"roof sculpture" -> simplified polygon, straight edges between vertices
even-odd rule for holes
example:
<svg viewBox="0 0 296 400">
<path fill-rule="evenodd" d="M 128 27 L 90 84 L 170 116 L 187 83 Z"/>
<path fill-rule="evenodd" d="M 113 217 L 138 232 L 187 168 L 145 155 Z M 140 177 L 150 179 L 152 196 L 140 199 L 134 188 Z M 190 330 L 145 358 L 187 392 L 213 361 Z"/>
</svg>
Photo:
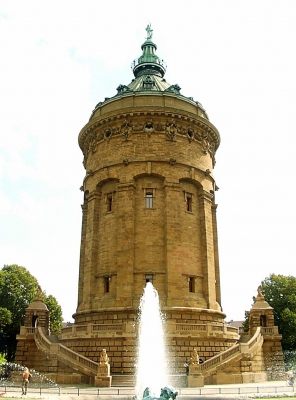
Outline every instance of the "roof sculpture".
<svg viewBox="0 0 296 400">
<path fill-rule="evenodd" d="M 142 55 L 134 60 L 131 65 L 132 70 L 135 78 L 127 85 L 121 84 L 117 87 L 117 94 L 111 98 L 106 97 L 104 102 L 99 102 L 96 106 L 94 111 L 105 102 L 120 96 L 141 92 L 165 92 L 180 96 L 194 103 L 203 110 L 205 119 L 208 118 L 205 111 L 200 103 L 196 101 L 191 97 L 182 96 L 180 86 L 177 84 L 170 85 L 164 77 L 167 67 L 165 61 L 156 55 L 157 46 L 152 40 L 153 31 L 150 22 L 146 28 L 147 36 L 145 42 L 141 45 Z"/>
</svg>

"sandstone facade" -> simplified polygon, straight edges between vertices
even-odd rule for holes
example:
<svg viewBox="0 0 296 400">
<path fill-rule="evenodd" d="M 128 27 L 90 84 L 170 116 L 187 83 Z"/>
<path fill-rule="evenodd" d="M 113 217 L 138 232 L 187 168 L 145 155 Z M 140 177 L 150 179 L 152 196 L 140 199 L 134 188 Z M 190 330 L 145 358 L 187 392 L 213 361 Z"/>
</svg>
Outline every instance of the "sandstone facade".
<svg viewBox="0 0 296 400">
<path fill-rule="evenodd" d="M 156 46 L 149 37 L 142 46 L 143 54 L 134 64 L 135 79 L 127 86 L 120 85 L 115 96 L 97 104 L 88 122 L 79 133 L 79 144 L 83 154 L 86 173 L 81 189 L 85 193 L 82 208 L 82 223 L 78 294 L 78 305 L 74 316 L 75 324 L 62 330 L 58 339 L 66 355 L 66 348 L 85 358 L 79 365 L 82 369 L 81 382 L 87 380 L 83 367 L 89 362 L 90 380 L 95 363 L 99 363 L 101 353 L 104 348 L 110 358 L 110 374 L 134 375 L 137 354 L 138 308 L 146 282 L 151 281 L 158 292 L 162 310 L 166 318 L 165 331 L 172 374 L 185 373 L 184 362 L 195 351 L 206 361 L 212 359 L 217 362 L 217 355 L 224 351 L 229 362 L 222 372 L 212 371 L 209 362 L 206 370 L 197 365 L 189 378 L 189 384 L 242 382 L 248 380 L 260 381 L 268 376 L 266 358 L 278 352 L 281 359 L 280 336 L 275 329 L 269 309 L 262 310 L 259 305 L 253 313 L 249 345 L 232 346 L 239 340 L 237 329 L 226 324 L 221 299 L 215 194 L 217 187 L 214 177 L 215 155 L 220 143 L 220 135 L 200 103 L 181 95 L 179 85 L 169 85 L 164 78 L 165 68 L 163 62 L 155 54 Z M 28 325 L 19 338 L 17 357 L 24 363 L 30 362 L 30 353 L 39 355 L 31 360 L 53 360 L 38 364 L 42 371 L 52 365 L 58 379 L 74 381 L 71 356 L 64 363 L 61 357 L 55 360 L 50 343 L 39 333 L 39 339 L 43 344 L 43 353 L 26 352 L 27 339 L 32 342 L 30 324 L 35 318 L 30 314 L 26 320 Z M 269 331 L 262 331 L 266 338 L 265 343 L 258 327 L 265 327 L 268 320 Z"/>
</svg>

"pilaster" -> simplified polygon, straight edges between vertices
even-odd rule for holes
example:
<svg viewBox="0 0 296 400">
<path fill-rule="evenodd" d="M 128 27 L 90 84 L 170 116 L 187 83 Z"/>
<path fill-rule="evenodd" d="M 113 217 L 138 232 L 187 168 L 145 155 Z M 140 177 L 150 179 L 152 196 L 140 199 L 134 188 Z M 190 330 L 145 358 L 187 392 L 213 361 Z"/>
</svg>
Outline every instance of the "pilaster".
<svg viewBox="0 0 296 400">
<path fill-rule="evenodd" d="M 79 272 L 78 293 L 78 308 L 79 306 L 83 300 L 83 290 L 84 280 L 85 258 L 85 253 L 86 239 L 87 217 L 87 213 L 88 205 L 87 200 L 85 197 L 84 204 L 81 206 L 82 210 L 82 219 L 81 238 L 80 255 Z"/>
<path fill-rule="evenodd" d="M 220 275 L 219 257 L 218 248 L 218 241 L 217 220 L 217 209 L 218 205 L 216 204 L 212 204 L 212 214 L 213 234 L 214 258 L 215 266 L 215 277 L 216 285 L 215 283 L 216 289 L 216 298 L 217 302 L 221 305 L 221 296 Z M 214 197 L 213 200 L 214 202 Z"/>
<path fill-rule="evenodd" d="M 98 231 L 99 227 L 99 212 L 100 194 L 96 189 L 87 195 L 87 219 L 85 237 L 85 252 L 83 274 L 83 297 L 82 301 L 84 310 L 90 308 L 90 304 L 94 296 L 94 287 L 93 283 L 94 279 L 97 269 L 97 259 L 99 239 L 99 235 Z"/>
<path fill-rule="evenodd" d="M 120 205 L 120 209 L 118 210 L 117 227 L 117 233 L 118 237 L 117 244 L 117 264 L 116 268 L 117 272 L 117 285 L 116 306 L 132 306 L 133 288 L 134 251 L 135 217 L 134 213 L 135 203 L 135 184 L 132 182 L 129 183 L 118 184 L 117 189 L 118 201 Z"/>
<path fill-rule="evenodd" d="M 218 310 L 220 311 L 220 307 L 217 303 L 216 290 L 216 271 L 215 260 L 214 239 L 214 235 L 212 211 L 212 207 L 213 195 L 210 193 L 203 190 L 199 197 L 200 232 L 201 244 L 201 255 L 202 269 L 204 277 L 203 284 L 203 291 L 204 296 L 207 301 L 209 309 Z"/>
<path fill-rule="evenodd" d="M 167 306 L 181 306 L 184 304 L 181 304 L 183 295 L 182 292 L 182 244 L 181 237 L 180 204 L 180 192 L 181 188 L 179 183 L 165 183 L 164 187 L 165 193 L 165 226 L 166 248 L 166 280 Z"/>
</svg>

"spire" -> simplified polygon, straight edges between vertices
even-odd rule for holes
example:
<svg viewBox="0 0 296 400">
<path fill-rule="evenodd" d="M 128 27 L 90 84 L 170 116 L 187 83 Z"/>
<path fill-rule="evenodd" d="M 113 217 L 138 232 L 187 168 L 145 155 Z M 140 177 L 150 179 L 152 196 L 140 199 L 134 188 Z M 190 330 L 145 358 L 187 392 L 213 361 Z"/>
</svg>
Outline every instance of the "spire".
<svg viewBox="0 0 296 400">
<path fill-rule="evenodd" d="M 141 56 L 137 59 L 132 64 L 134 76 L 137 78 L 142 75 L 157 75 L 163 77 L 166 71 L 166 66 L 163 60 L 160 59 L 155 53 L 157 46 L 153 43 L 152 39 L 153 31 L 151 28 L 151 23 L 146 26 L 147 36 L 145 41 L 142 45 L 141 48 L 143 52 Z"/>
</svg>

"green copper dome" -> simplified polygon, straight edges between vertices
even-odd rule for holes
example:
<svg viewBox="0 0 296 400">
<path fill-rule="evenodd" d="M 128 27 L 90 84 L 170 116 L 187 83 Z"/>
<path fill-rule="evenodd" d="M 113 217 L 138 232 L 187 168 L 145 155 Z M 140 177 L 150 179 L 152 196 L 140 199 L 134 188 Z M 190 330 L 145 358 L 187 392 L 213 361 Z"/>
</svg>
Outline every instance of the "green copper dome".
<svg viewBox="0 0 296 400">
<path fill-rule="evenodd" d="M 141 45 L 142 55 L 133 61 L 131 67 L 135 78 L 127 85 L 120 84 L 117 88 L 117 94 L 112 97 L 106 97 L 104 102 L 99 102 L 94 109 L 90 118 L 92 118 L 97 108 L 107 101 L 110 101 L 115 98 L 138 93 L 157 92 L 161 93 L 161 92 L 173 94 L 184 98 L 194 103 L 203 110 L 205 118 L 208 118 L 205 111 L 200 103 L 196 101 L 191 97 L 186 97 L 182 95 L 180 86 L 177 84 L 172 85 L 168 83 L 164 77 L 166 70 L 166 63 L 156 55 L 157 46 L 152 40 L 153 31 L 151 28 L 151 24 L 148 24 L 146 28 L 147 36 L 145 42 Z"/>
</svg>

